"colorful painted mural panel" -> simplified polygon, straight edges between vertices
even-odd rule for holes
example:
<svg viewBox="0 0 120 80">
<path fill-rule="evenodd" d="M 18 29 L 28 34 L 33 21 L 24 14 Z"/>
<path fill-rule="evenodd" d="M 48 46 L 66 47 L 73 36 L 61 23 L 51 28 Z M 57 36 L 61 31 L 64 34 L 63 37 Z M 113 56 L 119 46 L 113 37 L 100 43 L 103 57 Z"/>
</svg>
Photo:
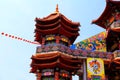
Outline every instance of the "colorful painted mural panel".
<svg viewBox="0 0 120 80">
<path fill-rule="evenodd" d="M 79 49 L 86 50 L 95 51 L 99 51 L 106 52 L 106 45 L 105 40 L 106 36 L 106 32 L 102 32 L 100 33 L 85 40 L 79 42 L 75 44 L 76 48 Z"/>
<path fill-rule="evenodd" d="M 102 59 L 100 58 L 87 58 L 87 76 L 88 80 L 105 80 L 104 66 L 104 63 Z"/>
</svg>

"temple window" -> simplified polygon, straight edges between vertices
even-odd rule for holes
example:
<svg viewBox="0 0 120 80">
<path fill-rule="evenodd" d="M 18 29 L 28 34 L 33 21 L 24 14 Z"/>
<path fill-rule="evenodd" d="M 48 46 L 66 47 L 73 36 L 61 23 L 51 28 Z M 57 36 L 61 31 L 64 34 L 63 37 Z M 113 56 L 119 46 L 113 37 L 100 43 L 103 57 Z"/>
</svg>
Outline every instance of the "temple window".
<svg viewBox="0 0 120 80">
<path fill-rule="evenodd" d="M 56 44 L 55 40 L 51 40 L 49 41 L 45 41 L 45 45 Z"/>
<path fill-rule="evenodd" d="M 65 70 L 60 70 L 60 80 L 70 80 L 69 72 Z"/>
<path fill-rule="evenodd" d="M 52 69 L 46 69 L 42 70 L 42 80 L 54 80 L 54 70 Z"/>
<path fill-rule="evenodd" d="M 68 39 L 66 37 L 62 36 L 60 42 L 60 44 L 64 44 L 62 45 L 68 46 Z"/>
<path fill-rule="evenodd" d="M 111 24 L 111 28 L 116 28 L 120 27 L 120 20 L 116 21 L 115 21 Z"/>
<path fill-rule="evenodd" d="M 56 44 L 55 36 L 53 35 L 48 35 L 46 36 L 45 45 Z"/>
<path fill-rule="evenodd" d="M 52 69 L 46 69 L 42 70 L 42 75 L 45 76 L 49 76 L 54 75 L 54 70 Z"/>
<path fill-rule="evenodd" d="M 120 29 L 120 12 L 118 10 L 115 16 L 115 19 L 111 25 L 111 28 L 118 28 L 119 27 Z"/>
</svg>

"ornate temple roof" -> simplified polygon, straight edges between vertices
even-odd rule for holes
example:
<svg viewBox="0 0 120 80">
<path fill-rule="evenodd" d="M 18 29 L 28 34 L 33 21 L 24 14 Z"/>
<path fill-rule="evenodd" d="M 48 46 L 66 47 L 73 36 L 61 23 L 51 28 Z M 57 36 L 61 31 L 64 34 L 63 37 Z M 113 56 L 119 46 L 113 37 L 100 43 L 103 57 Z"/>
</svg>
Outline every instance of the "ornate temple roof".
<svg viewBox="0 0 120 80">
<path fill-rule="evenodd" d="M 56 67 L 71 71 L 73 71 L 79 69 L 81 66 L 77 64 L 81 64 L 82 62 L 82 60 L 78 59 L 74 59 L 74 57 L 64 54 L 62 54 L 59 52 L 53 52 L 51 53 L 41 54 L 37 54 L 32 56 L 32 60 L 31 67 L 32 67 L 31 72 L 34 72 L 32 73 L 36 72 L 37 68 L 38 69 L 42 70 L 40 69 L 50 68 L 55 68 Z"/>
<path fill-rule="evenodd" d="M 101 16 L 97 19 L 92 21 L 92 23 L 96 24 L 100 26 L 105 29 L 107 29 L 109 25 L 110 24 L 114 21 L 116 12 L 118 11 L 116 10 L 120 10 L 120 1 L 112 0 L 106 0 L 106 7 L 103 12 Z"/>
<path fill-rule="evenodd" d="M 35 38 L 36 36 L 35 41 L 37 41 L 41 43 L 41 37 L 49 34 L 62 35 L 63 35 L 69 38 L 71 42 L 72 43 L 73 43 L 79 34 L 78 32 L 79 30 L 80 23 L 78 22 L 73 22 L 65 17 L 63 14 L 59 13 L 58 6 L 57 4 L 56 11 L 53 13 L 52 13 L 46 17 L 42 18 L 36 18 L 35 20 L 36 22 L 35 27 L 36 25 L 35 34 L 36 32 L 35 36 Z"/>
</svg>

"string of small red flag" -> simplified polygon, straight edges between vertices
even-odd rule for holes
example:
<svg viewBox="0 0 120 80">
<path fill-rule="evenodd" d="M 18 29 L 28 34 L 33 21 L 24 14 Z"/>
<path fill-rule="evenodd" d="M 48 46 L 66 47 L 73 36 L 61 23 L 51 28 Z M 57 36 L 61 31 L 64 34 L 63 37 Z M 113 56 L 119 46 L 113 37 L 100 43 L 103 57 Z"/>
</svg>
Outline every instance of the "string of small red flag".
<svg viewBox="0 0 120 80">
<path fill-rule="evenodd" d="M 1 34 L 2 36 L 9 37 L 9 38 L 18 40 L 22 41 L 33 44 L 39 45 L 39 43 L 37 42 L 32 41 L 19 37 L 6 33 L 2 32 Z"/>
</svg>

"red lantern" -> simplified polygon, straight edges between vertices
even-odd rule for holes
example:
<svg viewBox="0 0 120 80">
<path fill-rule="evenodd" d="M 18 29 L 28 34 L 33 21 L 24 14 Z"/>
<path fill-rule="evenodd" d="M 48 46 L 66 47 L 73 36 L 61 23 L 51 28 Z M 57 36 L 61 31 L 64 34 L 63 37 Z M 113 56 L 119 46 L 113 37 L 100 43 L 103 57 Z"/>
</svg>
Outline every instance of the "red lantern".
<svg viewBox="0 0 120 80">
<path fill-rule="evenodd" d="M 3 35 L 4 35 L 4 32 L 0 33 Z"/>
<path fill-rule="evenodd" d="M 22 40 L 22 38 L 19 39 Z"/>
<path fill-rule="evenodd" d="M 20 40 L 19 36 L 18 39 L 19 40 Z"/>
<path fill-rule="evenodd" d="M 14 36 L 11 37 L 14 38 Z"/>
<path fill-rule="evenodd" d="M 5 35 L 7 38 L 7 36 L 11 38 L 13 38 L 27 42 L 33 44 L 39 45 L 39 43 L 37 42 L 32 41 L 28 40 L 18 37 L 17 37 L 13 35 L 12 35 L 2 32 L 1 35 Z"/>
<path fill-rule="evenodd" d="M 11 37 L 11 35 L 8 36 Z"/>
<path fill-rule="evenodd" d="M 17 37 L 14 38 L 17 39 Z"/>
<path fill-rule="evenodd" d="M 8 34 L 5 34 L 5 36 L 8 36 Z"/>
<path fill-rule="evenodd" d="M 25 39 L 22 40 L 25 41 Z"/>
</svg>

